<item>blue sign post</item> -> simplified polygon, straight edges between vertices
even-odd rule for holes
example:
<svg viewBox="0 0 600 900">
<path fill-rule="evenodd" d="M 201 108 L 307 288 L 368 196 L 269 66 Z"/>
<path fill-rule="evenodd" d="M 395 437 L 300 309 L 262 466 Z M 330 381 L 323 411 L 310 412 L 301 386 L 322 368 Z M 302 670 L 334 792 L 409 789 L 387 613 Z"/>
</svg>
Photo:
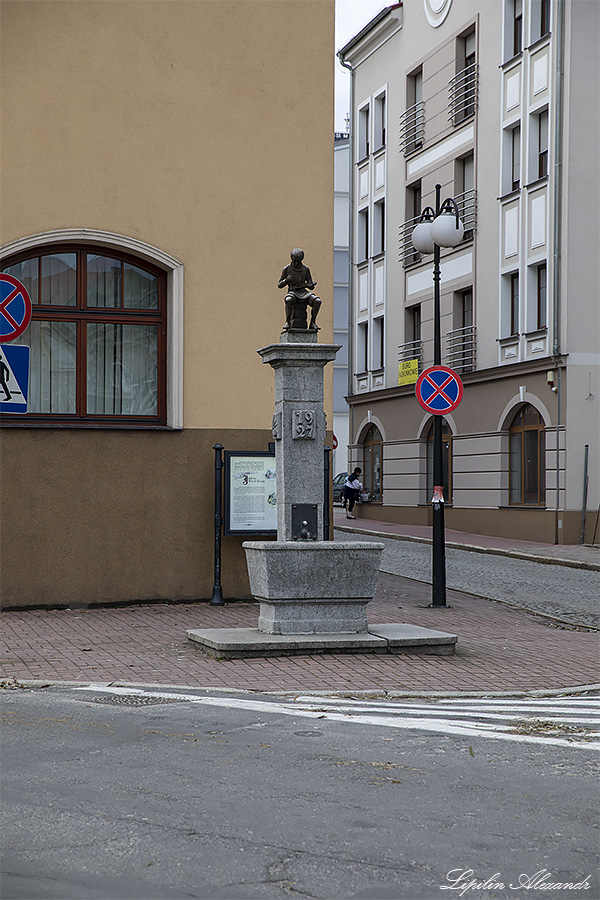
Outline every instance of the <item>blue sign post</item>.
<svg viewBox="0 0 600 900">
<path fill-rule="evenodd" d="M 0 347 L 0 413 L 18 413 L 22 414 L 27 412 L 30 348 L 23 345 L 6 345 Z"/>
</svg>

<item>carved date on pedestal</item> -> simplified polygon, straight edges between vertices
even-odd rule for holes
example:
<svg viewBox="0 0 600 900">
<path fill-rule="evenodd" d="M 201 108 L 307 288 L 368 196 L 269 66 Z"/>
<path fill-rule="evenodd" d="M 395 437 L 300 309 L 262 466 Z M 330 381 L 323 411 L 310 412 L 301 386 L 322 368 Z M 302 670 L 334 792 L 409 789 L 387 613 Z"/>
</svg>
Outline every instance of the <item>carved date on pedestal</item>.
<svg viewBox="0 0 600 900">
<path fill-rule="evenodd" d="M 315 417 L 313 411 L 303 410 L 294 410 L 292 413 L 292 435 L 293 439 L 306 439 L 315 440 L 315 432 L 314 428 L 315 422 Z"/>
</svg>

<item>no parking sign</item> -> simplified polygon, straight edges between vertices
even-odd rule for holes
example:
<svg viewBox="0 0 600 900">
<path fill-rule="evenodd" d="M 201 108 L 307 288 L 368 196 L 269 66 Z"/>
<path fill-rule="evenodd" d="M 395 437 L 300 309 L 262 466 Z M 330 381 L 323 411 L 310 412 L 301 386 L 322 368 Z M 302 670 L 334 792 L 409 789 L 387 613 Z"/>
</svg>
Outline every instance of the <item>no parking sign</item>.
<svg viewBox="0 0 600 900">
<path fill-rule="evenodd" d="M 463 393 L 462 381 L 455 371 L 444 366 L 433 366 L 422 372 L 417 381 L 415 391 L 417 400 L 423 409 L 434 415 L 444 415 L 455 410 L 461 401 Z"/>
<path fill-rule="evenodd" d="M 32 314 L 32 304 L 27 290 L 21 282 L 12 276 L 2 273 L 0 277 L 0 343 L 9 342 L 20 336 L 28 327 Z"/>
</svg>

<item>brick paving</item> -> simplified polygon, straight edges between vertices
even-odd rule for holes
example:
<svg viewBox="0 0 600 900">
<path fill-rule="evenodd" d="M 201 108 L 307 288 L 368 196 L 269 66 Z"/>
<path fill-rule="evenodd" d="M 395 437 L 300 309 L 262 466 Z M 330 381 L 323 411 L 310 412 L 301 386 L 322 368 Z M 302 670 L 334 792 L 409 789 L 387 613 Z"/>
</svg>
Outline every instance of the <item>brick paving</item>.
<svg viewBox="0 0 600 900">
<path fill-rule="evenodd" d="M 404 622 L 456 633 L 459 638 L 455 657 L 364 654 L 308 655 L 244 660 L 220 660 L 211 658 L 186 640 L 186 629 L 206 627 L 257 627 L 258 604 L 233 602 L 219 609 L 204 603 L 173 605 L 151 605 L 87 610 L 13 611 L 1 613 L 0 672 L 3 678 L 22 680 L 138 683 L 267 691 L 335 691 L 358 690 L 416 692 L 553 690 L 600 682 L 599 634 L 590 630 L 574 630 L 521 609 L 448 590 L 448 609 L 430 609 L 431 586 L 394 575 L 380 574 L 377 595 L 367 609 L 370 623 Z"/>
</svg>

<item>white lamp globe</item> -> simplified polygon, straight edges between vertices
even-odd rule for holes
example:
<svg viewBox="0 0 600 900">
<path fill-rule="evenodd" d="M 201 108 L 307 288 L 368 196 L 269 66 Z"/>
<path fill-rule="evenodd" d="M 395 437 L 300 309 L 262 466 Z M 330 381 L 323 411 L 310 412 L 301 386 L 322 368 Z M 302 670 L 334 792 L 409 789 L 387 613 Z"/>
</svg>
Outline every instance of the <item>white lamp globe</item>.
<svg viewBox="0 0 600 900">
<path fill-rule="evenodd" d="M 430 254 L 434 252 L 434 244 L 432 236 L 432 222 L 426 220 L 418 224 L 413 231 L 411 236 L 412 244 L 419 253 Z"/>
<path fill-rule="evenodd" d="M 462 239 L 464 234 L 464 227 L 459 218 L 458 221 L 454 212 L 448 211 L 440 214 L 434 221 L 431 226 L 431 237 L 434 242 L 442 247 L 454 247 L 458 245 Z"/>
</svg>

